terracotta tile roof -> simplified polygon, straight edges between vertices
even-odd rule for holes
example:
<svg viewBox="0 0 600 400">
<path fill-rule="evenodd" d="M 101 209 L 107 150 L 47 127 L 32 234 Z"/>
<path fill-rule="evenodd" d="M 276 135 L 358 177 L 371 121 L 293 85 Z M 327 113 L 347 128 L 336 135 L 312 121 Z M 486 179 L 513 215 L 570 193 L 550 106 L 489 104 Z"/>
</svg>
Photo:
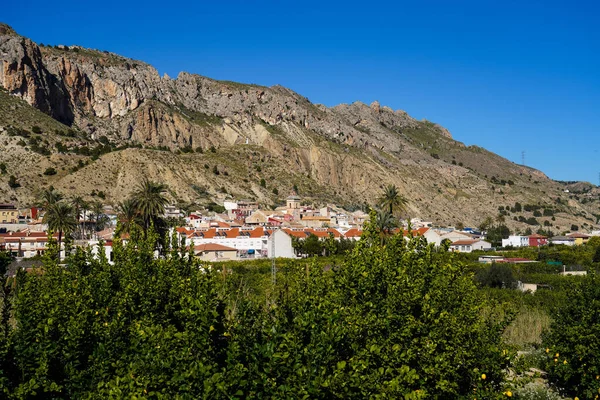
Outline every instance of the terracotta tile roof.
<svg viewBox="0 0 600 400">
<path fill-rule="evenodd" d="M 199 253 L 200 252 L 222 251 L 237 251 L 237 249 L 219 244 L 215 243 L 207 243 L 205 244 L 199 245 L 194 247 L 195 252 Z"/>
<path fill-rule="evenodd" d="M 459 240 L 452 243 L 451 246 L 460 245 L 471 245 L 479 241 L 477 240 Z"/>
<path fill-rule="evenodd" d="M 260 238 L 266 235 L 267 234 L 266 230 L 261 227 L 258 227 L 250 231 L 250 237 L 253 238 Z"/>
<path fill-rule="evenodd" d="M 584 234 L 577 232 L 573 233 L 571 233 L 567 234 L 568 237 L 575 238 L 579 238 L 586 239 L 590 237 L 589 235 Z"/>
<path fill-rule="evenodd" d="M 285 229 L 281 229 L 285 232 L 290 236 L 292 236 L 303 239 L 307 237 L 308 236 L 308 232 L 303 230 L 303 231 L 288 229 L 290 228 L 283 228 Z"/>
<path fill-rule="evenodd" d="M 362 234 L 362 230 L 357 228 L 352 228 L 348 230 L 344 235 L 346 238 L 353 237 L 360 237 Z"/>
<path fill-rule="evenodd" d="M 533 239 L 546 239 L 547 237 L 542 235 L 536 234 L 531 234 L 533 235 L 529 235 L 528 238 Z"/>
</svg>

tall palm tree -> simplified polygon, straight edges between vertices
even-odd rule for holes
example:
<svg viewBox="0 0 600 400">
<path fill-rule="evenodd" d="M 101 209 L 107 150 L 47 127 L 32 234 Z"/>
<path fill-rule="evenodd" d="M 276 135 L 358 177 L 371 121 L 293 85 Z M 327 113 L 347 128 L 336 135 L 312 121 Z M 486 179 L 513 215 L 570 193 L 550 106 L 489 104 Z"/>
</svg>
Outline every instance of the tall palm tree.
<svg viewBox="0 0 600 400">
<path fill-rule="evenodd" d="M 60 263 L 61 255 L 61 246 L 63 234 L 67 235 L 75 230 L 77 225 L 74 213 L 73 207 L 63 202 L 57 202 L 51 205 L 50 205 L 43 218 L 43 222 L 47 224 L 52 231 L 58 232 L 58 260 Z"/>
<path fill-rule="evenodd" d="M 392 215 L 405 211 L 408 202 L 406 198 L 399 193 L 396 185 L 390 184 L 385 188 L 383 193 L 378 200 L 378 204 L 382 209 L 386 209 Z"/>
<path fill-rule="evenodd" d="M 392 232 L 392 230 L 398 226 L 397 220 L 391 213 L 386 210 L 378 210 L 376 216 L 375 225 L 380 234 L 381 244 L 383 245 L 385 237 L 389 236 Z"/>
<path fill-rule="evenodd" d="M 71 205 L 73 206 L 74 210 L 74 215 L 78 223 L 79 233 L 79 237 L 83 239 L 83 232 L 81 227 L 81 223 L 80 221 L 83 207 L 85 203 L 85 202 L 81 196 L 76 196 L 71 199 Z"/>
<path fill-rule="evenodd" d="M 161 183 L 155 182 L 148 179 L 144 178 L 132 195 L 133 204 L 142 219 L 145 230 L 147 230 L 150 226 L 151 222 L 156 221 L 164 213 L 164 209 L 168 202 L 168 201 L 164 194 L 167 190 L 167 186 Z"/>
<path fill-rule="evenodd" d="M 63 195 L 61 194 L 52 187 L 51 187 L 47 189 L 46 189 L 41 193 L 40 198 L 41 204 L 44 208 L 48 208 L 63 199 Z"/>
<path fill-rule="evenodd" d="M 136 221 L 139 215 L 135 207 L 134 201 L 131 198 L 117 204 L 118 221 L 120 222 L 120 233 L 130 233 L 131 229 L 136 223 Z"/>
<path fill-rule="evenodd" d="M 91 205 L 93 214 L 95 219 L 95 232 L 99 232 L 99 222 L 104 210 L 103 209 L 103 204 L 99 201 L 94 201 Z"/>
</svg>

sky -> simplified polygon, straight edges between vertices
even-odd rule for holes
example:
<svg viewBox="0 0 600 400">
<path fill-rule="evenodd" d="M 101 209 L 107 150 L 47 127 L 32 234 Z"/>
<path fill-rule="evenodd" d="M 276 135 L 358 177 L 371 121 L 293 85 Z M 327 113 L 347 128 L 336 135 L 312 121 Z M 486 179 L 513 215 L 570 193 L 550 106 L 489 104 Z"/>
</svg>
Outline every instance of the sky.
<svg viewBox="0 0 600 400">
<path fill-rule="evenodd" d="M 540 169 L 553 179 L 600 182 L 600 1 L 519 0 L 358 2 L 352 1 L 198 1 L 194 2 L 122 1 L 85 2 L 68 0 L 57 2 L 32 0 L 25 2 L 10 2 L 2 7 L 1 21 L 9 24 L 20 34 L 40 43 L 74 45 L 110 51 L 149 63 L 161 73 L 175 78 L 181 70 L 213 78 L 265 85 L 281 84 L 307 97 L 313 102 L 329 106 L 360 101 L 368 104 L 375 100 L 394 109 L 402 109 L 414 117 L 439 123 L 449 129 L 455 139 L 469 145 L 481 146 L 520 165 L 524 151 L 526 165 Z"/>
</svg>

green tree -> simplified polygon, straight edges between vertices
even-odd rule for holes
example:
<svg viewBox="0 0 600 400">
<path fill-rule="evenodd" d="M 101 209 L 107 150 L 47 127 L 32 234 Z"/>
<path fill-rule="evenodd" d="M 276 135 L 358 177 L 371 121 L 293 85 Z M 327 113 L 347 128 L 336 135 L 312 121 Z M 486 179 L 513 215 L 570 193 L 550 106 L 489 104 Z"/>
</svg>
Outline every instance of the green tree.
<svg viewBox="0 0 600 400">
<path fill-rule="evenodd" d="M 40 204 L 45 208 L 49 208 L 63 199 L 63 195 L 57 191 L 51 186 L 51 187 L 43 190 L 40 195 Z"/>
<path fill-rule="evenodd" d="M 50 230 L 58 233 L 58 259 L 60 263 L 61 246 L 63 235 L 68 235 L 76 229 L 77 225 L 73 208 L 69 205 L 63 202 L 57 202 L 50 205 L 46 211 L 43 218 L 43 223 L 47 224 Z"/>
<path fill-rule="evenodd" d="M 591 399 L 598 395 L 600 388 L 600 380 L 596 378 L 600 375 L 600 360 L 598 353 L 600 346 L 600 319 L 600 278 L 594 271 L 590 271 L 581 284 L 571 280 L 567 289 L 568 295 L 568 301 L 563 302 L 553 314 L 550 328 L 543 337 L 543 343 L 547 350 L 548 359 L 546 369 L 549 381 L 561 389 L 564 394 L 570 397 L 577 396 L 581 398 Z"/>
<path fill-rule="evenodd" d="M 374 218 L 376 228 L 379 234 L 380 238 L 380 242 L 382 245 L 385 241 L 385 238 L 389 237 L 392 233 L 394 229 L 398 227 L 398 223 L 394 215 L 386 210 L 379 210 L 375 213 L 371 212 L 371 217 Z"/>
<path fill-rule="evenodd" d="M 21 186 L 17 179 L 14 175 L 10 175 L 8 182 L 8 184 L 10 188 L 15 189 Z"/>
<path fill-rule="evenodd" d="M 133 193 L 132 196 L 133 205 L 139 214 L 143 222 L 143 227 L 147 232 L 152 222 L 157 222 L 164 213 L 164 209 L 168 202 L 167 198 L 163 195 L 167 192 L 167 185 L 149 180 L 145 178 Z"/>
<path fill-rule="evenodd" d="M 129 234 L 134 226 L 136 226 L 139 218 L 139 215 L 134 203 L 133 199 L 127 199 L 117 205 L 118 221 L 119 224 L 117 234 L 119 235 L 123 233 Z"/>
<path fill-rule="evenodd" d="M 405 211 L 408 203 L 407 199 L 401 195 L 398 191 L 396 185 L 391 184 L 386 186 L 382 195 L 378 200 L 378 206 L 387 211 L 392 215 L 396 215 Z"/>
<path fill-rule="evenodd" d="M 86 205 L 84 199 L 80 196 L 76 196 L 71 199 L 71 204 L 74 210 L 74 216 L 78 224 L 79 236 L 80 239 L 83 239 L 83 233 L 81 221 L 83 209 Z"/>
</svg>

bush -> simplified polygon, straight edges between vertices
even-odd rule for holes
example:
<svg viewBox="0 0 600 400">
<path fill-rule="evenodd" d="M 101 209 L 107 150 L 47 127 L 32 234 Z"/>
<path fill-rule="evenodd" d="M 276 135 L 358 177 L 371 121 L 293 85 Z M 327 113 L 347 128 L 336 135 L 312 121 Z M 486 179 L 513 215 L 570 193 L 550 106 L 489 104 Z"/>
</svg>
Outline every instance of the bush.
<svg viewBox="0 0 600 400">
<path fill-rule="evenodd" d="M 264 178 L 261 178 L 260 182 L 260 186 L 264 188 L 266 188 L 266 182 Z"/>
<path fill-rule="evenodd" d="M 52 167 L 48 167 L 43 173 L 43 174 L 48 176 L 52 175 L 56 175 L 57 173 L 56 169 Z"/>
<path fill-rule="evenodd" d="M 600 278 L 597 274 L 592 272 L 586 276 L 582 283 L 571 282 L 568 289 L 568 301 L 564 302 L 554 314 L 551 329 L 544 337 L 544 344 L 547 348 L 547 366 L 548 378 L 550 382 L 561 388 L 563 393 L 570 396 L 578 396 L 582 398 L 594 398 L 600 391 L 600 358 L 598 354 L 600 347 L 600 306 Z"/>
<path fill-rule="evenodd" d="M 21 186 L 14 175 L 10 175 L 8 183 L 9 187 L 14 189 L 19 187 Z"/>
<path fill-rule="evenodd" d="M 492 263 L 487 267 L 478 271 L 476 275 L 476 279 L 480 285 L 495 288 L 515 288 L 516 284 L 516 280 L 514 276 L 512 268 L 509 265 Z"/>
<path fill-rule="evenodd" d="M 11 294 L 10 311 L 16 320 L 12 324 L 0 317 L 0 386 L 8 398 L 32 398 L 41 392 L 45 398 L 269 398 L 411 398 L 464 398 L 476 391 L 478 398 L 490 398 L 500 391 L 508 359 L 501 349 L 500 332 L 506 321 L 486 319 L 476 287 L 462 264 L 437 253 L 420 238 L 405 239 L 401 235 L 393 236 L 381 247 L 379 233 L 371 226 L 366 226 L 364 238 L 338 268 L 325 271 L 323 265 L 307 261 L 280 262 L 276 283 L 269 283 L 269 300 L 257 299 L 240 290 L 239 279 L 217 263 L 211 267 L 187 257 L 185 248 L 176 248 L 164 258 L 153 257 L 156 235 L 132 230 L 128 244 L 113 241 L 114 265 L 83 250 L 67 257 L 62 267 L 53 261 L 57 244 L 51 244 L 42 274 L 18 273 Z"/>
<path fill-rule="evenodd" d="M 0 174 L 6 174 L 7 172 L 7 168 L 5 163 L 0 163 Z"/>
<path fill-rule="evenodd" d="M 42 133 L 42 129 L 39 126 L 35 125 L 37 126 L 33 126 L 31 130 L 33 133 L 40 134 Z"/>
</svg>

